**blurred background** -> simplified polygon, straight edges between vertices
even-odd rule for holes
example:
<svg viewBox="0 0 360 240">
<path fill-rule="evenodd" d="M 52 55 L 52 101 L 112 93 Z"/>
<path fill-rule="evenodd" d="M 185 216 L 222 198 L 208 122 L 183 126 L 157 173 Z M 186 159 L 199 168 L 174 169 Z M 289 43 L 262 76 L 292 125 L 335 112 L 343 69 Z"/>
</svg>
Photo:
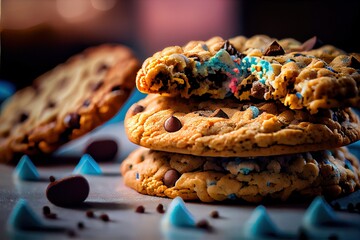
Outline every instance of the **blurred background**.
<svg viewBox="0 0 360 240">
<path fill-rule="evenodd" d="M 344 0 L 338 2 L 314 0 L 295 0 L 291 1 L 281 0 L 254 0 L 250 1 L 220 0 L 136 0 L 129 1 L 121 0 L 1 0 L 1 23 L 0 27 L 1 47 L 0 79 L 10 81 L 18 89 L 30 84 L 34 78 L 63 62 L 72 55 L 77 53 L 88 47 L 104 43 L 119 43 L 127 45 L 133 49 L 141 61 L 164 47 L 171 45 L 182 45 L 191 40 L 205 40 L 216 35 L 227 38 L 239 35 L 251 36 L 255 34 L 267 34 L 276 38 L 292 37 L 299 40 L 304 41 L 316 35 L 325 43 L 332 44 L 349 52 L 360 52 L 360 38 L 358 32 L 360 20 L 360 1 Z"/>
</svg>

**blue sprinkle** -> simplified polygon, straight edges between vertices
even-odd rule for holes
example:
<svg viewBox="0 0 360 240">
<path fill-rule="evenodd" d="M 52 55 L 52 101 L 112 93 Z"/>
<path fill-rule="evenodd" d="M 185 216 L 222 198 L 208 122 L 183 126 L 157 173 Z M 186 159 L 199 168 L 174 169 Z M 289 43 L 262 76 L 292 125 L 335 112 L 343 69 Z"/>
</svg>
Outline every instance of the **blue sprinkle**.
<svg viewBox="0 0 360 240">
<path fill-rule="evenodd" d="M 338 72 L 334 70 L 334 69 L 329 66 L 326 66 L 324 67 L 334 73 L 338 73 Z"/>
<path fill-rule="evenodd" d="M 251 172 L 251 169 L 247 168 L 241 168 L 240 171 L 242 174 L 247 175 Z"/>
<path fill-rule="evenodd" d="M 284 62 L 288 63 L 290 62 L 294 62 L 296 61 L 292 59 L 288 59 Z"/>
<path fill-rule="evenodd" d="M 266 184 L 268 187 L 271 185 L 271 182 L 268 181 Z"/>
<path fill-rule="evenodd" d="M 352 166 L 350 161 L 347 159 L 345 159 L 345 168 L 348 169 L 349 169 L 354 172 L 353 166 Z"/>
<path fill-rule="evenodd" d="M 264 80 L 263 78 L 259 80 L 259 82 L 265 85 L 265 78 Z"/>
<path fill-rule="evenodd" d="M 303 54 L 299 53 L 295 53 L 294 55 L 295 57 L 302 56 L 306 56 Z"/>
<path fill-rule="evenodd" d="M 255 118 L 258 117 L 259 113 L 260 113 L 258 108 L 254 106 L 250 106 L 249 108 L 250 108 L 253 114 L 253 117 L 251 118 Z"/>
<path fill-rule="evenodd" d="M 237 198 L 236 194 L 232 193 L 233 194 L 229 194 L 227 197 L 227 198 L 232 200 L 236 200 Z"/>
<path fill-rule="evenodd" d="M 295 94 L 298 99 L 302 99 L 302 97 L 301 93 L 297 92 L 295 93 L 297 94 Z"/>
<path fill-rule="evenodd" d="M 211 186 L 216 185 L 216 181 L 212 181 L 208 183 L 208 186 Z"/>
<path fill-rule="evenodd" d="M 136 172 L 136 180 L 139 180 L 140 178 L 140 176 L 138 172 Z"/>
</svg>

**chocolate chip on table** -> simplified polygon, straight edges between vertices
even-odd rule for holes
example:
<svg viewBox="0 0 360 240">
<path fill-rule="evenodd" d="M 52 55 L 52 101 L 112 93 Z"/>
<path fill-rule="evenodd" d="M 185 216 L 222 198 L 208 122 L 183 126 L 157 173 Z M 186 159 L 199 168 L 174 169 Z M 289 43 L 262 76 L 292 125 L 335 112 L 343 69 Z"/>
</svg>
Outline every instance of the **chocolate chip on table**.
<svg viewBox="0 0 360 240">
<path fill-rule="evenodd" d="M 95 216 L 93 211 L 89 210 L 87 211 L 86 212 L 86 216 L 89 218 L 94 218 L 94 216 Z"/>
<path fill-rule="evenodd" d="M 135 209 L 136 214 L 137 213 L 144 213 L 145 211 L 145 210 L 144 206 L 141 205 L 139 206 Z"/>
<path fill-rule="evenodd" d="M 166 121 L 165 120 L 164 127 L 167 132 L 175 132 L 181 129 L 182 127 L 182 125 L 179 119 L 174 116 L 169 117 Z"/>
<path fill-rule="evenodd" d="M 55 213 L 48 213 L 50 214 L 46 214 L 45 217 L 49 219 L 57 219 L 57 214 Z"/>
<path fill-rule="evenodd" d="M 64 207 L 80 205 L 88 196 L 90 189 L 88 181 L 82 176 L 76 175 L 77 176 L 72 176 L 60 179 L 50 183 L 46 190 L 46 196 L 50 202 L 55 205 Z"/>
<path fill-rule="evenodd" d="M 46 215 L 50 214 L 51 212 L 50 208 L 48 207 L 50 206 L 44 206 L 43 209 L 43 214 Z"/>
<path fill-rule="evenodd" d="M 215 218 L 219 218 L 219 214 L 218 211 L 215 210 L 210 213 L 210 217 Z"/>
<path fill-rule="evenodd" d="M 222 118 L 229 119 L 228 115 L 222 110 L 221 109 L 217 109 L 208 117 L 217 117 Z"/>
<path fill-rule="evenodd" d="M 139 113 L 144 111 L 145 108 L 141 105 L 139 105 L 137 104 L 133 109 L 133 115 L 135 115 Z"/>
<path fill-rule="evenodd" d="M 175 186 L 176 181 L 179 179 L 180 175 L 180 173 L 173 169 L 169 169 L 164 175 L 163 182 L 167 187 L 171 187 Z"/>
<path fill-rule="evenodd" d="M 99 216 L 99 217 L 102 221 L 106 222 L 110 221 L 110 219 L 108 215 L 104 213 Z"/>
<path fill-rule="evenodd" d="M 95 159 L 98 161 L 106 161 L 113 160 L 118 152 L 118 146 L 117 142 L 111 139 L 103 139 L 101 140 L 97 140 L 90 143 L 85 149 L 84 153 L 86 153 L 90 155 Z"/>
<path fill-rule="evenodd" d="M 210 230 L 212 229 L 208 221 L 204 219 L 202 220 L 201 220 L 196 223 L 196 227 L 203 229 Z"/>
<path fill-rule="evenodd" d="M 49 179 L 50 182 L 54 182 L 56 180 L 54 176 L 50 176 Z"/>
<path fill-rule="evenodd" d="M 157 209 L 156 207 L 157 212 L 163 214 L 165 212 L 163 204 L 159 203 L 161 204 L 158 204 Z"/>
<path fill-rule="evenodd" d="M 79 129 L 80 127 L 80 115 L 76 113 L 72 113 L 68 114 L 64 119 L 64 122 L 65 126 L 71 129 Z"/>
<path fill-rule="evenodd" d="M 274 56 L 281 55 L 285 54 L 285 51 L 284 50 L 277 41 L 273 41 L 265 51 L 264 55 L 267 56 Z"/>
<path fill-rule="evenodd" d="M 84 227 L 84 223 L 82 222 L 78 222 L 77 226 L 79 229 L 83 229 Z"/>
</svg>

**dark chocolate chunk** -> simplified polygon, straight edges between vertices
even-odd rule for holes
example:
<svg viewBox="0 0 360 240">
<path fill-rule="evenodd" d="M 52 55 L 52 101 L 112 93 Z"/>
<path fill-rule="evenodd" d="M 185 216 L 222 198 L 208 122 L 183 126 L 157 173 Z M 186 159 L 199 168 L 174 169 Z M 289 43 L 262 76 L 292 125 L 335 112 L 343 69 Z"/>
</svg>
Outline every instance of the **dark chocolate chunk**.
<svg viewBox="0 0 360 240">
<path fill-rule="evenodd" d="M 93 211 L 89 210 L 87 211 L 86 212 L 86 216 L 89 218 L 94 218 L 94 216 L 95 216 Z"/>
<path fill-rule="evenodd" d="M 239 52 L 238 51 L 230 42 L 229 40 L 226 40 L 222 48 L 223 49 L 227 51 L 230 55 L 233 55 L 237 57 L 242 58 L 246 56 L 246 55 L 243 54 Z"/>
<path fill-rule="evenodd" d="M 208 221 L 204 219 L 202 220 L 201 220 L 196 223 L 196 227 L 203 229 L 210 230 L 211 230 L 211 227 Z"/>
<path fill-rule="evenodd" d="M 90 155 L 95 159 L 98 161 L 106 161 L 113 160 L 115 157 L 118 151 L 118 145 L 116 141 L 109 139 L 102 139 L 104 140 L 99 140 L 91 142 L 86 148 L 84 152 Z"/>
<path fill-rule="evenodd" d="M 250 95 L 255 98 L 258 99 L 264 99 L 264 95 L 266 92 L 266 86 L 260 82 L 259 81 L 255 81 L 252 83 L 252 87 L 250 91 Z"/>
<path fill-rule="evenodd" d="M 87 180 L 82 176 L 78 175 L 76 176 L 72 176 L 60 179 L 53 182 L 49 184 L 46 190 L 46 196 L 51 203 L 58 206 L 73 206 L 80 205 L 88 196 L 90 188 Z"/>
<path fill-rule="evenodd" d="M 109 216 L 106 214 L 104 213 L 99 216 L 102 221 L 107 222 L 110 220 Z"/>
<path fill-rule="evenodd" d="M 54 176 L 50 176 L 49 179 L 50 182 L 54 182 L 56 180 Z"/>
<path fill-rule="evenodd" d="M 274 56 L 281 55 L 285 54 L 285 51 L 284 50 L 277 41 L 273 41 L 268 47 L 265 51 L 264 55 L 267 56 Z"/>
<path fill-rule="evenodd" d="M 349 67 L 356 69 L 360 69 L 360 62 L 353 56 L 352 55 L 350 59 L 350 63 Z"/>
<path fill-rule="evenodd" d="M 164 124 L 164 127 L 167 132 L 175 132 L 181 129 L 182 127 L 182 125 L 179 119 L 174 116 L 172 116 L 166 120 Z"/>
<path fill-rule="evenodd" d="M 217 117 L 222 118 L 229 119 L 228 115 L 222 110 L 221 109 L 217 109 L 208 117 Z"/>
<path fill-rule="evenodd" d="M 144 213 L 145 211 L 145 210 L 144 206 L 141 205 L 139 206 L 135 209 L 136 214 L 137 213 Z"/>
<path fill-rule="evenodd" d="M 50 214 L 51 212 L 50 208 L 48 207 L 50 206 L 44 206 L 43 209 L 43 214 L 46 215 Z"/>
<path fill-rule="evenodd" d="M 218 211 L 215 210 L 210 213 L 210 217 L 215 218 L 219 218 L 219 214 Z"/>
<path fill-rule="evenodd" d="M 157 209 L 156 207 L 157 212 L 162 214 L 166 211 L 164 211 L 164 206 L 160 203 L 159 205 L 158 203 Z"/>
<path fill-rule="evenodd" d="M 146 109 L 141 105 L 136 105 L 133 110 L 133 115 L 135 115 L 139 113 L 144 111 Z"/>
<path fill-rule="evenodd" d="M 171 187 L 175 186 L 176 181 L 179 179 L 180 175 L 180 173 L 173 169 L 169 169 L 164 175 L 163 182 L 167 187 Z"/>
<path fill-rule="evenodd" d="M 314 49 L 316 49 L 324 45 L 322 41 L 315 36 L 311 38 L 304 42 L 301 46 L 302 51 L 308 51 Z"/>
<path fill-rule="evenodd" d="M 19 117 L 19 122 L 22 123 L 26 121 L 28 119 L 29 115 L 26 113 L 21 113 Z"/>
<path fill-rule="evenodd" d="M 79 129 L 80 127 L 80 115 L 76 113 L 72 113 L 68 114 L 64 119 L 64 122 L 65 126 L 66 126 L 71 129 Z"/>
</svg>

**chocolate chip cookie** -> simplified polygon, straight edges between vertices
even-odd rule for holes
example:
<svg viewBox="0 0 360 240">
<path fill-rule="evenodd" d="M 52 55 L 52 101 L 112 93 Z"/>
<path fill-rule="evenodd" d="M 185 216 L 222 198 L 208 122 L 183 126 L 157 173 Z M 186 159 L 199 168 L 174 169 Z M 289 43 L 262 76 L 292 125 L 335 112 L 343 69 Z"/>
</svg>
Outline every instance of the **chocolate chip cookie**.
<svg viewBox="0 0 360 240">
<path fill-rule="evenodd" d="M 307 108 L 311 113 L 315 113 L 320 109 L 327 109 L 337 107 L 360 106 L 360 76 L 359 59 L 354 55 L 347 55 L 342 51 L 332 46 L 327 45 L 316 49 L 316 39 L 311 39 L 302 44 L 292 39 L 275 40 L 266 36 L 262 35 L 248 39 L 240 36 L 226 41 L 220 37 L 214 37 L 206 41 L 192 41 L 183 47 L 177 46 L 168 47 L 146 59 L 137 75 L 136 83 L 139 90 L 146 93 L 154 93 L 188 98 L 192 96 L 205 96 L 215 99 L 222 99 L 234 96 L 240 100 L 278 100 L 292 109 L 298 109 Z"/>
<path fill-rule="evenodd" d="M 250 202 L 258 202 L 270 199 L 277 199 L 283 201 L 295 196 L 300 196 L 304 198 L 311 198 L 317 195 L 324 195 L 329 198 L 333 198 L 350 193 L 360 186 L 359 180 L 360 174 L 358 160 L 344 148 L 314 152 L 306 152 L 290 155 L 282 155 L 267 157 L 237 157 L 231 158 L 203 157 L 163 152 L 140 148 L 129 155 L 121 165 L 121 171 L 126 185 L 143 194 L 173 198 L 179 196 L 186 200 L 198 200 L 208 202 L 241 199 Z"/>
<path fill-rule="evenodd" d="M 316 114 L 311 114 L 305 110 L 292 110 L 280 103 L 271 101 L 263 102 L 241 102 L 233 98 L 222 99 L 224 100 L 199 98 L 193 97 L 189 99 L 163 96 L 155 94 L 151 94 L 130 107 L 125 118 L 125 129 L 130 140 L 138 145 L 155 150 L 203 156 L 220 156 L 225 157 L 232 156 L 237 157 L 262 156 L 297 153 L 307 151 L 315 151 L 338 147 L 357 141 L 360 136 L 359 120 L 354 112 L 349 108 L 343 108 L 321 110 Z"/>
<path fill-rule="evenodd" d="M 67 61 L 39 77 L 35 80 L 33 85 L 19 91 L 8 100 L 1 112 L 0 119 L 0 162 L 7 162 L 16 159 L 23 154 L 32 155 L 51 153 L 63 144 L 88 132 L 106 121 L 116 114 L 130 94 L 135 85 L 135 77 L 140 65 L 132 51 L 125 46 L 108 44 L 90 48 L 79 54 L 72 57 Z"/>
</svg>

